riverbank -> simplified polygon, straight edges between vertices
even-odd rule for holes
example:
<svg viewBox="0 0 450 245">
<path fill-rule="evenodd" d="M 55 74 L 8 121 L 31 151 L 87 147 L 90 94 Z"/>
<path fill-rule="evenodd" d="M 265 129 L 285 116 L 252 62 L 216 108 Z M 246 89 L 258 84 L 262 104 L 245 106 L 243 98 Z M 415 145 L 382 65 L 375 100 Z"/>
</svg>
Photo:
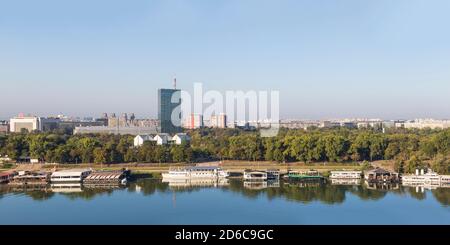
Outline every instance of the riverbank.
<svg viewBox="0 0 450 245">
<path fill-rule="evenodd" d="M 200 163 L 197 165 L 206 166 L 219 166 L 230 172 L 242 172 L 246 169 L 262 170 L 273 169 L 278 169 L 282 172 L 287 172 L 287 170 L 298 170 L 315 169 L 322 173 L 328 172 L 334 170 L 340 170 L 344 169 L 351 170 L 362 170 L 362 164 L 357 162 L 351 163 L 331 163 L 327 162 L 306 164 L 302 162 L 280 163 L 264 161 L 224 161 L 222 162 L 210 162 Z M 45 170 L 49 171 L 73 168 L 91 168 L 97 170 L 119 170 L 125 168 L 129 169 L 134 172 L 141 173 L 159 173 L 167 171 L 172 167 L 179 167 L 192 166 L 195 164 L 183 164 L 175 163 L 171 164 L 149 163 L 124 163 L 122 164 L 22 164 L 16 165 L 15 170 L 19 171 L 24 170 L 36 171 Z M 389 168 L 393 164 L 388 161 L 379 161 L 377 162 L 369 163 L 373 166 L 381 166 Z"/>
</svg>

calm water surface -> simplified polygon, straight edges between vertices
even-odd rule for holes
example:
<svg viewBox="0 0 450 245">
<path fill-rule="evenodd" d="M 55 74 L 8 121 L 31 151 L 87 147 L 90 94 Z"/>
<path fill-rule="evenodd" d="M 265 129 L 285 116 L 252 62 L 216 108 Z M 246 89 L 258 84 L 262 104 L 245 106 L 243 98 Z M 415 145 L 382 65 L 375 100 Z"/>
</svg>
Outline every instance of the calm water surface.
<svg viewBox="0 0 450 245">
<path fill-rule="evenodd" d="M 450 188 L 440 188 L 432 190 L 424 190 L 413 187 L 393 186 L 369 186 L 365 184 L 343 185 L 321 182 L 283 182 L 264 184 L 244 183 L 239 180 L 232 180 L 219 182 L 205 181 L 166 183 L 156 179 L 143 179 L 130 183 L 125 187 L 67 187 L 50 186 L 33 189 L 12 188 L 7 185 L 0 186 L 0 224 L 446 224 L 450 224 Z"/>
</svg>

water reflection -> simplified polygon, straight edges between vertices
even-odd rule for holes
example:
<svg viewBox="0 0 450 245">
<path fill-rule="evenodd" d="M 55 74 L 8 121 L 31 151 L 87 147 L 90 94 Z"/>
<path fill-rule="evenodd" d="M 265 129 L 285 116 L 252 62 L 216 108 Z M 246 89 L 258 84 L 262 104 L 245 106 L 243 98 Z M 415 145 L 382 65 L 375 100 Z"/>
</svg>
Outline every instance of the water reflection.
<svg viewBox="0 0 450 245">
<path fill-rule="evenodd" d="M 152 195 L 158 192 L 165 193 L 190 192 L 213 188 L 238 193 L 247 198 L 257 198 L 264 197 L 268 199 L 283 199 L 291 201 L 304 203 L 319 202 L 327 204 L 339 204 L 344 202 L 349 195 L 353 195 L 364 201 L 374 201 L 383 199 L 389 194 L 404 196 L 408 196 L 417 200 L 424 200 L 429 194 L 441 204 L 445 206 L 450 206 L 450 188 L 437 187 L 429 189 L 425 187 L 409 186 L 403 186 L 396 184 L 381 184 L 363 183 L 351 181 L 328 181 L 324 180 L 308 181 L 300 181 L 288 182 L 284 181 L 266 182 L 244 182 L 240 180 L 229 180 L 225 179 L 219 180 L 193 180 L 163 181 L 156 179 L 140 179 L 130 182 L 127 186 L 111 185 L 100 186 L 96 185 L 55 185 L 14 187 L 6 185 L 0 185 L 0 199 L 7 195 L 26 195 L 37 201 L 43 201 L 52 198 L 56 195 L 62 195 L 72 200 L 77 199 L 91 200 L 99 195 L 111 195 L 116 191 L 126 191 L 132 193 L 138 193 L 145 196 Z"/>
</svg>

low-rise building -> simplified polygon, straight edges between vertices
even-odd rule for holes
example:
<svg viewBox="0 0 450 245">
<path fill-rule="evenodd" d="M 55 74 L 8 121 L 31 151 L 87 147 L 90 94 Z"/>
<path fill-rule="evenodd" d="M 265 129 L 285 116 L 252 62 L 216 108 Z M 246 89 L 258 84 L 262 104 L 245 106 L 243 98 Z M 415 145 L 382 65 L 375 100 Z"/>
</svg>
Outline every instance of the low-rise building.
<svg viewBox="0 0 450 245">
<path fill-rule="evenodd" d="M 178 133 L 173 136 L 171 141 L 175 144 L 177 145 L 181 145 L 182 144 L 191 141 L 190 136 L 185 133 Z"/>
<path fill-rule="evenodd" d="M 164 145 L 168 144 L 171 139 L 171 136 L 169 134 L 165 133 L 160 133 L 162 134 L 158 134 L 154 137 L 154 141 L 156 141 L 157 145 Z"/>
<path fill-rule="evenodd" d="M 150 141 L 154 141 L 154 137 L 155 137 L 154 135 L 144 134 L 142 135 L 137 135 L 134 139 L 134 147 L 138 147 L 143 145 L 145 142 Z"/>
</svg>

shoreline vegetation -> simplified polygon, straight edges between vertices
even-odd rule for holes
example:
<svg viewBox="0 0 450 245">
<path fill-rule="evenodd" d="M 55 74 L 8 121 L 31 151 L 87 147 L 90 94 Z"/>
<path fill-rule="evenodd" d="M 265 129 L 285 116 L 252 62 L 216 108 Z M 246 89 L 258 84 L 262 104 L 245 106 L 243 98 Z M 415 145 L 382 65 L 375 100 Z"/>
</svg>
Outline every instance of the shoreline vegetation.
<svg viewBox="0 0 450 245">
<path fill-rule="evenodd" d="M 133 147 L 134 136 L 98 134 L 84 135 L 72 135 L 61 132 L 46 132 L 18 133 L 0 136 L 0 155 L 19 161 L 25 158 L 38 159 L 42 162 L 59 164 L 43 164 L 43 168 L 71 168 L 84 166 L 96 169 L 111 169 L 127 167 L 131 170 L 153 172 L 167 171 L 169 167 L 202 164 L 216 164 L 222 162 L 221 167 L 232 170 L 277 168 L 281 170 L 289 169 L 306 169 L 313 168 L 323 171 L 338 169 L 361 169 L 375 167 L 382 167 L 401 173 L 413 173 L 415 169 L 429 167 L 441 174 L 450 174 L 450 129 L 442 130 L 425 129 L 421 130 L 389 129 L 384 132 L 373 129 L 347 129 L 343 128 L 329 129 L 293 130 L 281 129 L 277 137 L 267 138 L 261 137 L 258 131 L 247 131 L 236 129 L 204 129 L 186 131 L 192 138 L 191 142 L 181 145 L 169 145 L 159 146 L 152 142 L 147 142 L 141 147 Z M 0 169 L 8 169 L 5 164 L 0 164 Z"/>
</svg>

